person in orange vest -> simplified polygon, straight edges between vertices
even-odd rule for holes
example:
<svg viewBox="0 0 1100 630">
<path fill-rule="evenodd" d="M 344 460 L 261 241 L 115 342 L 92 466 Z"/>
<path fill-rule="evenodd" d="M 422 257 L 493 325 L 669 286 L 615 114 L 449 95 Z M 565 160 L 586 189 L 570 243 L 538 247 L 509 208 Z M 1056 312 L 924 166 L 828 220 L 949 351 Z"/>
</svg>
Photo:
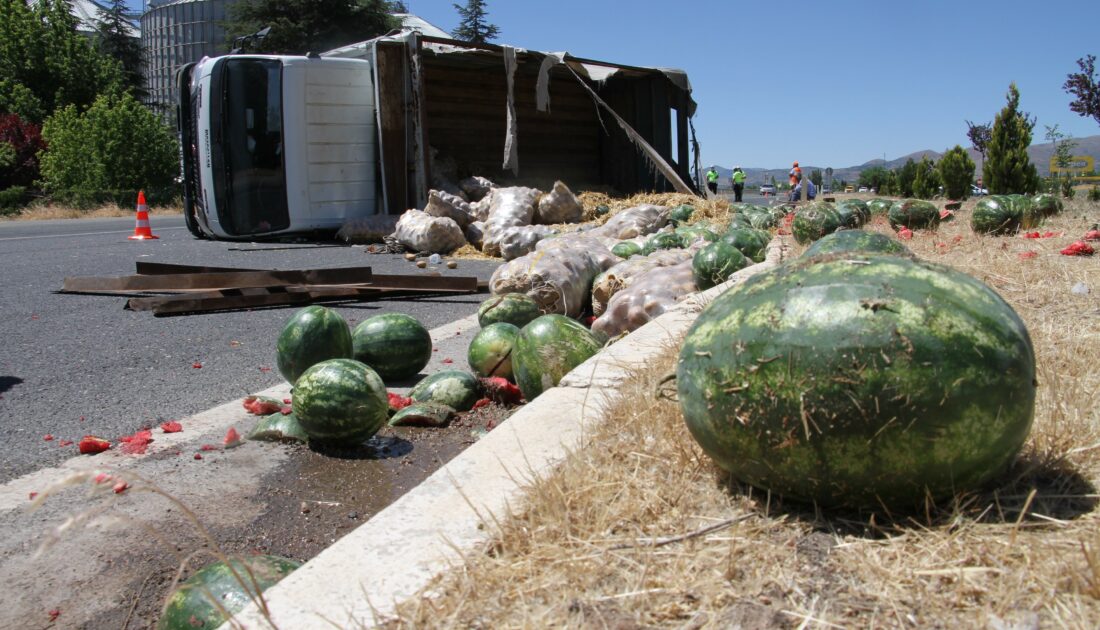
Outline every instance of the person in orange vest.
<svg viewBox="0 0 1100 630">
<path fill-rule="evenodd" d="M 789 181 L 792 188 L 796 186 L 801 180 L 802 176 L 802 172 L 797 161 L 795 161 L 792 168 L 789 172 Z"/>
</svg>

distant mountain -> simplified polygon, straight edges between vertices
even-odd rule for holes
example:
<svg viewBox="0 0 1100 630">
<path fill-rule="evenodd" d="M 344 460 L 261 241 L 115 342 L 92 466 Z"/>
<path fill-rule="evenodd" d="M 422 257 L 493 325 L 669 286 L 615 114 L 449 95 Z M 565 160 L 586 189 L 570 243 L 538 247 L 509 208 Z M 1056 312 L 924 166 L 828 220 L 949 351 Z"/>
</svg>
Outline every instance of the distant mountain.
<svg viewBox="0 0 1100 630">
<path fill-rule="evenodd" d="M 937 161 L 943 154 L 933 150 L 921 150 L 891 160 L 873 159 L 859 165 L 839 168 L 833 167 L 833 181 L 843 180 L 853 184 L 858 180 L 860 172 L 871 167 L 884 166 L 888 169 L 901 168 L 909 158 L 918 161 L 924 156 Z M 764 183 L 774 177 L 777 184 L 787 181 L 789 169 L 771 169 L 752 167 L 741 167 L 746 174 L 746 184 L 751 187 Z M 1032 144 L 1028 150 L 1030 161 L 1037 166 L 1040 176 L 1048 176 L 1050 160 L 1054 153 L 1053 143 Z M 1076 144 L 1072 155 L 1089 155 L 1094 157 L 1100 167 L 1100 135 L 1072 139 Z M 723 185 L 728 185 L 732 168 L 717 166 Z M 804 174 L 808 175 L 815 170 L 820 170 L 824 174 L 826 167 L 810 165 L 800 165 Z M 978 152 L 972 148 L 967 149 L 980 173 L 981 158 Z"/>
</svg>

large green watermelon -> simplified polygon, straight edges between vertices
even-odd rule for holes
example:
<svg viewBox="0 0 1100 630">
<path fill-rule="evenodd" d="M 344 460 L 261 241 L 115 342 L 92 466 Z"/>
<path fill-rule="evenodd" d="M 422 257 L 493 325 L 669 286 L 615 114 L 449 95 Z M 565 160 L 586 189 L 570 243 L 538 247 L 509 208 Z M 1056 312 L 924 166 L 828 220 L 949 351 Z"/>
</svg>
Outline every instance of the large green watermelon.
<svg viewBox="0 0 1100 630">
<path fill-rule="evenodd" d="M 417 374 L 428 364 L 432 354 L 432 341 L 428 330 L 414 317 L 401 313 L 385 313 L 368 318 L 355 327 L 352 333 L 353 349 L 353 358 L 366 364 L 385 380 L 396 380 L 408 378 Z"/>
<path fill-rule="evenodd" d="M 648 239 L 642 249 L 642 253 L 647 256 L 658 250 L 682 248 L 684 245 L 683 240 L 680 235 L 673 232 L 659 232 Z"/>
<path fill-rule="evenodd" d="M 642 249 L 640 245 L 632 241 L 623 241 L 614 245 L 611 249 L 612 254 L 624 259 L 627 259 L 634 255 L 640 254 Z"/>
<path fill-rule="evenodd" d="M 792 232 L 799 244 L 807 244 L 837 230 L 841 225 L 841 219 L 833 204 L 826 202 L 812 202 L 806 206 L 798 209 L 795 213 L 792 223 Z"/>
<path fill-rule="evenodd" d="M 481 396 L 480 387 L 476 377 L 469 373 L 459 370 L 445 370 L 430 375 L 418 383 L 409 393 L 409 397 L 418 402 L 432 402 L 448 406 L 460 412 L 468 411 Z"/>
<path fill-rule="evenodd" d="M 303 430 L 308 434 L 311 441 L 328 444 L 354 446 L 373 436 L 387 420 L 389 406 L 385 385 L 376 372 L 364 363 L 351 359 L 332 359 L 315 365 L 302 374 L 295 387 L 292 403 L 292 410 Z"/>
<path fill-rule="evenodd" d="M 531 297 L 522 293 L 508 293 L 491 297 L 483 302 L 478 309 L 478 319 L 480 327 L 485 327 L 493 323 L 502 322 L 509 323 L 520 328 L 541 315 L 538 303 Z"/>
<path fill-rule="evenodd" d="M 687 246 L 700 239 L 710 242 L 716 241 L 720 236 L 710 229 L 708 225 L 702 225 L 696 224 L 694 225 L 677 228 L 675 232 L 680 238 L 683 246 Z"/>
<path fill-rule="evenodd" d="M 219 561 L 208 565 L 180 584 L 170 596 L 162 615 L 157 622 L 157 630 L 177 630 L 216 629 L 229 619 L 222 610 L 232 615 L 242 610 L 258 595 L 300 566 L 296 561 L 272 555 L 257 555 L 245 557 L 230 557 L 229 562 Z"/>
<path fill-rule="evenodd" d="M 1033 203 L 1031 198 L 1020 194 L 1011 194 L 1006 196 L 1007 202 L 1013 213 L 1020 217 L 1020 227 L 1024 229 L 1030 229 L 1036 227 L 1041 223 L 1045 216 L 1038 212 Z"/>
<path fill-rule="evenodd" d="M 311 305 L 296 312 L 285 325 L 279 336 L 276 344 L 277 366 L 281 374 L 293 386 L 302 373 L 311 366 L 325 360 L 335 358 L 348 358 L 352 356 L 352 340 L 349 328 L 345 320 L 334 310 L 318 305 Z"/>
<path fill-rule="evenodd" d="M 735 272 L 749 265 L 750 261 L 744 254 L 732 245 L 725 241 L 718 241 L 709 244 L 701 249 L 694 255 L 692 263 L 693 276 L 697 286 L 701 290 L 705 290 L 724 282 Z"/>
<path fill-rule="evenodd" d="M 939 209 L 929 201 L 917 199 L 902 199 L 893 203 L 888 212 L 888 217 L 891 227 L 897 230 L 904 226 L 911 230 L 924 229 L 935 229 L 939 224 L 941 218 Z"/>
<path fill-rule="evenodd" d="M 758 275 L 720 296 L 700 315 L 683 342 L 677 373 L 679 398 L 689 430 L 708 455 L 740 480 L 778 494 L 824 505 L 907 507 L 979 486 L 995 477 L 1017 456 L 1032 423 L 1036 390 L 1034 353 L 1026 327 L 1011 307 L 985 284 L 956 270 L 915 259 L 885 254 L 846 252 L 800 260 Z"/>
<path fill-rule="evenodd" d="M 836 206 L 837 212 L 840 218 L 842 227 L 851 228 L 858 228 L 862 226 L 870 219 L 871 213 L 870 209 L 867 203 L 859 199 L 845 199 L 837 202 Z"/>
<path fill-rule="evenodd" d="M 669 220 L 674 226 L 686 223 L 691 219 L 695 209 L 693 206 L 687 204 L 683 204 L 672 209 L 669 214 Z"/>
<path fill-rule="evenodd" d="M 1019 228 L 1023 217 L 1009 202 L 1006 196 L 993 195 L 984 197 L 978 201 L 972 212 L 971 219 L 971 226 L 974 231 L 980 234 L 997 235 L 1015 233 Z"/>
<path fill-rule="evenodd" d="M 868 209 L 872 215 L 886 215 L 893 202 L 888 199 L 876 198 L 867 202 Z"/>
<path fill-rule="evenodd" d="M 1049 193 L 1041 193 L 1032 197 L 1032 203 L 1035 211 L 1040 217 L 1047 218 L 1053 216 L 1061 212 L 1063 207 L 1061 199 L 1054 195 Z"/>
<path fill-rule="evenodd" d="M 801 256 L 805 258 L 836 252 L 881 252 L 899 254 L 908 254 L 909 250 L 897 240 L 883 234 L 861 230 L 841 230 L 825 236 L 814 242 Z"/>
<path fill-rule="evenodd" d="M 562 377 L 600 350 L 603 344 L 593 333 L 577 321 L 558 314 L 542 315 L 522 329 L 512 355 L 512 364 L 516 382 L 527 401 L 532 401 L 545 390 L 556 386 Z"/>
<path fill-rule="evenodd" d="M 512 359 L 512 354 L 516 340 L 520 332 L 519 327 L 503 322 L 498 322 L 481 329 L 471 342 L 468 348 L 467 357 L 471 369 L 478 375 L 484 377 L 492 377 L 497 376 L 512 380 L 513 376 Z"/>
<path fill-rule="evenodd" d="M 765 255 L 766 247 L 771 237 L 769 233 L 752 228 L 739 227 L 730 229 L 720 240 L 729 244 L 736 248 L 746 257 L 756 262 L 762 261 Z"/>
</svg>

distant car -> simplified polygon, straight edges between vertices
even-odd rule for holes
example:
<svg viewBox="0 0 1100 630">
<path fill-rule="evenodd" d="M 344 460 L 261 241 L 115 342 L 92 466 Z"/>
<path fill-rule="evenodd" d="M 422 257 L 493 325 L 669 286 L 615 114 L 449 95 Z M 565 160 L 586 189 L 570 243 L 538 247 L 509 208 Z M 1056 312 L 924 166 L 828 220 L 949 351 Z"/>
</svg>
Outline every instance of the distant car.
<svg viewBox="0 0 1100 630">
<path fill-rule="evenodd" d="M 776 194 L 776 187 L 771 184 L 764 184 L 760 186 L 760 195 L 772 195 Z"/>
<path fill-rule="evenodd" d="M 988 195 L 988 189 L 979 187 L 979 186 L 972 184 L 971 187 L 971 196 L 979 196 Z"/>
<path fill-rule="evenodd" d="M 856 189 L 852 186 L 846 186 L 844 190 L 845 193 L 853 193 Z"/>
<path fill-rule="evenodd" d="M 864 186 L 860 186 L 858 190 L 859 193 L 865 193 L 869 192 L 869 191 L 868 187 Z"/>
</svg>

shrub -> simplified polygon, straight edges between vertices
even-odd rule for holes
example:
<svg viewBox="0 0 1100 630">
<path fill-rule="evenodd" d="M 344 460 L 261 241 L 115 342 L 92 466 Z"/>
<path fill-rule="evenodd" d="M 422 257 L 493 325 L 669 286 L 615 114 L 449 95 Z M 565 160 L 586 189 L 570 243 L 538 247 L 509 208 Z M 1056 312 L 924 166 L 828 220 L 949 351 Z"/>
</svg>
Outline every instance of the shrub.
<svg viewBox="0 0 1100 630">
<path fill-rule="evenodd" d="M 15 114 L 0 114 L 0 191 L 13 186 L 31 186 L 39 174 L 38 153 L 45 148 L 39 126 L 24 120 Z"/>
<path fill-rule="evenodd" d="M 8 216 L 18 214 L 21 209 L 25 204 L 27 199 L 26 188 L 21 186 L 14 186 L 0 190 L 0 216 Z"/>
<path fill-rule="evenodd" d="M 1093 187 L 1089 190 L 1088 195 L 1088 200 L 1093 202 L 1100 201 L 1100 185 L 1093 185 Z"/>
<path fill-rule="evenodd" d="M 945 190 L 945 194 L 949 199 L 960 200 L 965 199 L 969 196 L 975 168 L 975 164 L 964 149 L 957 144 L 953 149 L 946 152 L 937 164 L 937 168 Z"/>
<path fill-rule="evenodd" d="M 932 199 L 936 194 L 940 186 L 940 177 L 933 161 L 924 156 L 917 165 L 912 184 L 912 196 L 922 199 Z"/>
<path fill-rule="evenodd" d="M 990 192 L 994 194 L 1033 193 L 1038 189 L 1039 177 L 1036 169 L 1027 155 L 1027 148 L 1030 147 L 1035 120 L 1019 110 L 1019 92 L 1015 84 L 1011 82 L 1006 99 L 1006 106 L 996 116 L 988 149 L 988 157 L 983 166 L 983 179 L 986 183 Z"/>
<path fill-rule="evenodd" d="M 1064 198 L 1068 199 L 1072 199 L 1075 195 L 1075 190 L 1073 186 L 1073 180 L 1070 178 L 1066 178 L 1061 181 L 1061 193 Z"/>
<path fill-rule="evenodd" d="M 41 155 L 42 186 L 54 199 L 80 206 L 112 201 L 122 206 L 133 204 L 138 190 L 144 189 L 150 198 L 165 201 L 178 197 L 178 189 L 174 182 L 178 169 L 178 152 L 175 138 L 169 128 L 130 95 L 105 94 L 100 96 L 83 115 L 73 106 L 62 108 L 47 119 L 42 132 L 49 148 Z"/>
</svg>

